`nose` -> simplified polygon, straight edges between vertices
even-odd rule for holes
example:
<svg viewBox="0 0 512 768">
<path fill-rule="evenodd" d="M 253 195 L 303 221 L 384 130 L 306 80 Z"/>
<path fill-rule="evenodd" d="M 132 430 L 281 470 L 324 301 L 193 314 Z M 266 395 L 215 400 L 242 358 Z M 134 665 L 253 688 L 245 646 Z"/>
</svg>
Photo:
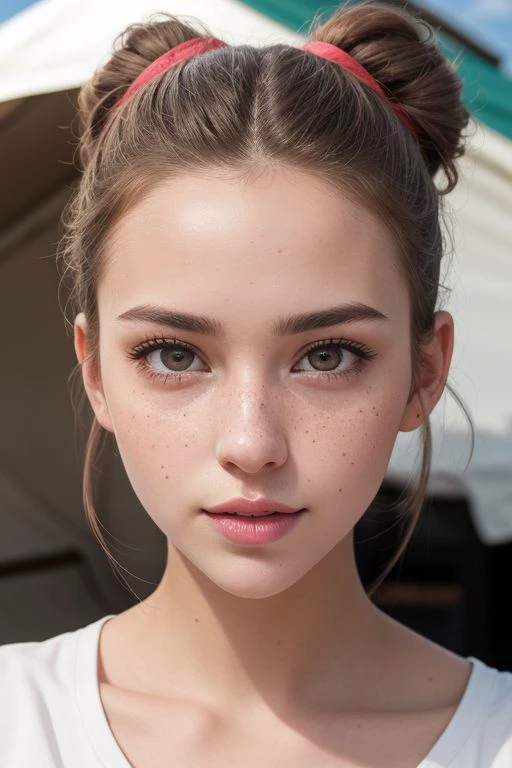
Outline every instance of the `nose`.
<svg viewBox="0 0 512 768">
<path fill-rule="evenodd" d="M 283 415 L 276 398 L 268 386 L 247 380 L 239 385 L 232 384 L 219 412 L 219 428 L 217 437 L 216 454 L 217 461 L 228 471 L 239 470 L 250 475 L 278 468 L 286 462 L 288 454 L 288 446 L 284 429 Z"/>
</svg>

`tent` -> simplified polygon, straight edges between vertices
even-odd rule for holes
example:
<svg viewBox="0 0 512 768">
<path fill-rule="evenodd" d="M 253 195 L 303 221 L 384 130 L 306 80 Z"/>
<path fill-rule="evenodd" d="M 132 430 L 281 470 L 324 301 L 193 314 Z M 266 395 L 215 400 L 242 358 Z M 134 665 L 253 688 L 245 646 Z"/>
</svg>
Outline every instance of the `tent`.
<svg viewBox="0 0 512 768">
<path fill-rule="evenodd" d="M 0 439 L 0 500 L 18 510 L 28 529 L 39 530 L 41 519 L 62 531 L 62 551 L 86 551 L 86 558 L 118 601 L 126 594 L 109 574 L 105 559 L 84 522 L 80 493 L 80 465 L 66 380 L 76 361 L 57 303 L 57 282 L 53 257 L 58 235 L 60 214 L 75 176 L 73 118 L 77 89 L 107 56 L 114 38 L 125 26 L 158 10 L 200 19 L 227 42 L 261 44 L 270 41 L 297 44 L 306 22 L 315 16 L 316 2 L 207 0 L 127 0 L 107 6 L 99 0 L 40 0 L 0 25 L 0 157 L 2 172 L 0 191 L 0 336 L 6 371 L 0 382 L 3 430 Z M 433 416 L 434 452 L 430 492 L 468 497 L 477 531 L 487 545 L 512 541 L 512 363 L 507 330 L 512 326 L 512 216 L 512 84 L 493 66 L 469 51 L 462 57 L 470 90 L 467 96 L 479 118 L 467 157 L 461 162 L 462 180 L 449 200 L 456 244 L 452 268 L 445 280 L 452 290 L 444 304 L 455 316 L 457 336 L 450 381 L 469 406 L 476 430 L 475 456 L 465 473 L 470 435 L 453 400 L 445 394 Z M 117 457 L 109 455 L 110 466 L 99 484 L 99 499 L 108 531 L 123 529 L 123 542 L 109 540 L 117 556 L 123 555 L 125 565 L 150 580 L 159 578 L 153 553 L 163 545 L 160 536 L 129 491 Z M 404 483 L 414 469 L 417 434 L 399 435 L 388 475 Z M 10 525 L 2 509 L 2 524 Z M 454 45 L 447 37 L 442 44 Z"/>
</svg>

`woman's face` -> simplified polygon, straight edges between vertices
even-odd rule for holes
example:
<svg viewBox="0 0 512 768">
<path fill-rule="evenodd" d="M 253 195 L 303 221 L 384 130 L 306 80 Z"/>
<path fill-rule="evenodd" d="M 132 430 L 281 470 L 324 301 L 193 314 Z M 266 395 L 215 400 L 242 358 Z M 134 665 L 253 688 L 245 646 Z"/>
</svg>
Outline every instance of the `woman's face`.
<svg viewBox="0 0 512 768">
<path fill-rule="evenodd" d="M 348 535 L 378 492 L 406 407 L 411 382 L 408 292 L 396 268 L 396 247 L 381 220 L 308 173 L 283 168 L 247 182 L 212 171 L 166 181 L 144 198 L 119 222 L 108 243 L 98 295 L 100 325 L 99 390 L 91 398 L 100 422 L 113 431 L 129 479 L 147 513 L 178 550 L 214 582 L 232 594 L 257 598 L 279 593 L 302 578 Z M 203 511 L 238 496 L 253 499 L 263 496 L 306 511 L 287 535 L 267 545 L 242 545 L 224 539 Z"/>
</svg>

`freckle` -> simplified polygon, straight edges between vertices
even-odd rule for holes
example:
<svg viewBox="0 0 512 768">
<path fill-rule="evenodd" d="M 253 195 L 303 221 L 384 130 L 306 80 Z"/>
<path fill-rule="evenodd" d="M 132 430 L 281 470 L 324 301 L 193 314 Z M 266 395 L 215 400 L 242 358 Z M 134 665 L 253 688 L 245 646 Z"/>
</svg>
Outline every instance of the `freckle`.
<svg viewBox="0 0 512 768">
<path fill-rule="evenodd" d="M 344 451 L 342 455 L 345 456 L 346 456 L 346 454 Z"/>
<path fill-rule="evenodd" d="M 312 443 L 316 443 L 316 440 L 314 439 L 313 438 Z"/>
<path fill-rule="evenodd" d="M 305 434 L 309 434 L 309 430 L 307 430 L 306 429 Z"/>
<path fill-rule="evenodd" d="M 368 434 L 367 432 L 364 433 L 366 437 Z"/>
<path fill-rule="evenodd" d="M 165 475 L 165 479 L 168 479 L 170 477 L 167 475 Z"/>
<path fill-rule="evenodd" d="M 351 462 L 352 467 L 354 464 L 354 462 Z"/>
<path fill-rule="evenodd" d="M 164 465 L 161 465 L 161 469 L 164 469 Z"/>
<path fill-rule="evenodd" d="M 342 492 L 342 488 L 339 488 L 338 491 L 338 493 L 341 493 Z"/>
<path fill-rule="evenodd" d="M 187 413 L 185 412 L 181 415 L 184 417 L 188 416 L 187 415 Z"/>
<path fill-rule="evenodd" d="M 196 616 L 195 621 L 195 623 L 199 623 L 199 620 Z"/>
<path fill-rule="evenodd" d="M 378 410 L 377 412 L 376 410 L 375 415 L 378 416 L 379 414 Z"/>
<path fill-rule="evenodd" d="M 184 444 L 186 445 L 184 447 L 188 448 L 188 444 Z"/>
<path fill-rule="evenodd" d="M 153 450 L 155 448 L 155 444 L 152 444 L 151 448 L 152 446 Z"/>
<path fill-rule="evenodd" d="M 364 413 L 364 410 L 363 409 L 359 409 L 359 413 Z"/>
</svg>

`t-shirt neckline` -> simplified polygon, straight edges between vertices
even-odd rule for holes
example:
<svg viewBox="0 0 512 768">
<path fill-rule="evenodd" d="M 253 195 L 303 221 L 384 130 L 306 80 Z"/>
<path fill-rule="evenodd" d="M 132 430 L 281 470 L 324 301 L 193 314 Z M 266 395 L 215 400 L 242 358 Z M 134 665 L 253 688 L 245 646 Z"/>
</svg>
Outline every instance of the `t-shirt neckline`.
<svg viewBox="0 0 512 768">
<path fill-rule="evenodd" d="M 108 768 L 133 768 L 121 749 L 109 725 L 100 695 L 98 675 L 98 660 L 99 640 L 102 626 L 115 615 L 110 614 L 77 631 L 75 679 L 77 703 L 84 729 L 101 766 Z M 496 677 L 488 675 L 489 669 L 482 661 L 474 657 L 467 657 L 473 666 L 465 690 L 457 708 L 446 727 L 427 755 L 416 768 L 430 768 L 434 765 L 448 765 L 457 755 L 483 715 Z"/>
<path fill-rule="evenodd" d="M 98 672 L 98 660 L 99 640 L 102 627 L 109 619 L 114 618 L 114 614 L 105 616 L 93 623 L 79 630 L 77 643 L 75 675 L 76 695 L 82 723 L 88 739 L 100 765 L 105 768 L 133 768 L 121 749 L 109 725 L 100 694 Z"/>
</svg>

